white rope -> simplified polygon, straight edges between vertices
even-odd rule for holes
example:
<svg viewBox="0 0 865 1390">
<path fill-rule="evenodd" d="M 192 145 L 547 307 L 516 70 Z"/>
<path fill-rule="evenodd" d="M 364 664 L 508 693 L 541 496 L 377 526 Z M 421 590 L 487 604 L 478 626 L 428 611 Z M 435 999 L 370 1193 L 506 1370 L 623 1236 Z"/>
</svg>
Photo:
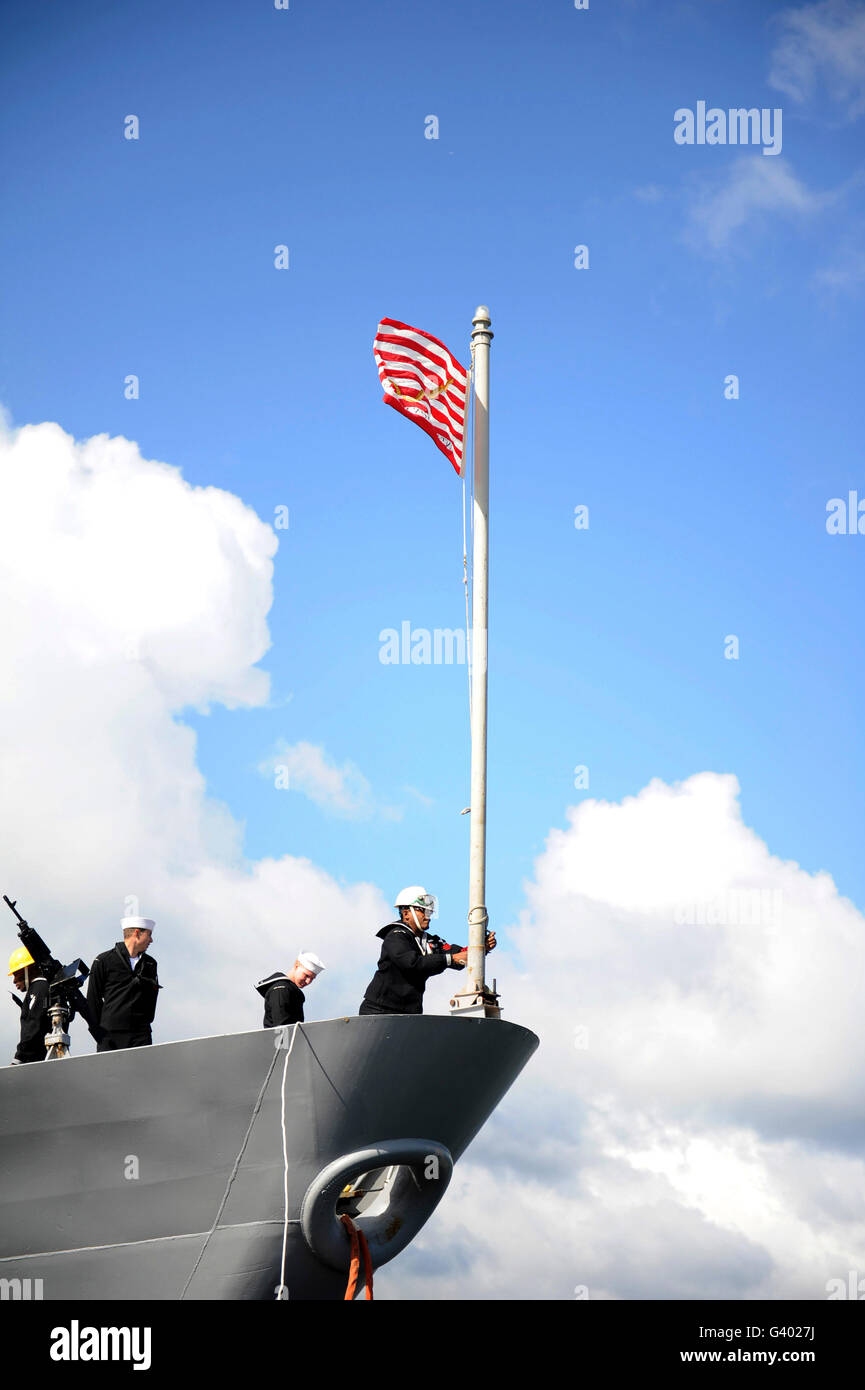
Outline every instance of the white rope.
<svg viewBox="0 0 865 1390">
<path fill-rule="evenodd" d="M 206 1237 L 198 1257 L 180 1295 L 180 1302 L 184 1299 L 188 1289 L 205 1253 L 210 1240 L 218 1224 L 256 1119 L 271 1075 L 276 1062 L 277 1053 L 275 1049 L 268 1070 L 258 1095 L 248 1127 L 235 1161 L 213 1223 Z"/>
<path fill-rule="evenodd" d="M 285 1280 L 285 1270 L 287 1247 L 287 1238 L 289 1222 L 288 1213 L 288 1168 L 287 1137 L 285 1119 L 285 1086 L 288 1063 L 300 1024 L 295 1022 L 291 1040 L 285 1059 L 282 1080 L 281 1109 L 281 1121 L 284 1167 L 284 1227 L 281 1266 L 280 1282 L 275 1291 L 275 1297 L 276 1301 L 287 1300 L 289 1295 Z"/>
</svg>

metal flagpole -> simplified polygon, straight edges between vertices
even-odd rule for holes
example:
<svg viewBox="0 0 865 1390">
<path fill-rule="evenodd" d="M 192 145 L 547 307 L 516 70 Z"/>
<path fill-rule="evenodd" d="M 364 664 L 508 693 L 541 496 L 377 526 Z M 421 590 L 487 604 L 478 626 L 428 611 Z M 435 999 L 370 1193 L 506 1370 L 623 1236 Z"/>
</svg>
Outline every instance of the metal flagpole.
<svg viewBox="0 0 865 1390">
<path fill-rule="evenodd" d="M 485 940 L 488 927 L 488 916 L 485 901 L 486 839 L 488 558 L 489 448 L 489 349 L 492 338 L 490 313 L 486 306 L 478 306 L 473 319 L 475 415 L 472 590 L 472 657 L 470 859 L 468 966 L 463 987 L 451 1002 L 451 1013 L 499 1017 L 495 996 L 485 985 Z"/>
</svg>

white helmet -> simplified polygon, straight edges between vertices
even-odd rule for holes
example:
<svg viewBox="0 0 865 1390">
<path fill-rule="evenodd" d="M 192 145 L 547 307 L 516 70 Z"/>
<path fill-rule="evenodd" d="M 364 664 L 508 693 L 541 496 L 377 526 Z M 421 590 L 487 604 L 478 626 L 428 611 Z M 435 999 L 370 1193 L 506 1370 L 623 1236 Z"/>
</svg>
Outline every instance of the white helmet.
<svg viewBox="0 0 865 1390">
<path fill-rule="evenodd" d="M 427 893 L 424 887 L 417 885 L 410 885 L 402 890 L 397 896 L 394 904 L 395 908 L 412 907 L 424 911 L 429 918 L 437 915 L 437 899 L 432 895 Z"/>
</svg>

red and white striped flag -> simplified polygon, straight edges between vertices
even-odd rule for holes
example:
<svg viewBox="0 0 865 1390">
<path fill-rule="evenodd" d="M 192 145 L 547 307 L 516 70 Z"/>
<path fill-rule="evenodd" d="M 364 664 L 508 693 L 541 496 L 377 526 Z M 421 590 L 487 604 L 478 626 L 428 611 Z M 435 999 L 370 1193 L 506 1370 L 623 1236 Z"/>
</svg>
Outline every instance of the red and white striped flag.
<svg viewBox="0 0 865 1390">
<path fill-rule="evenodd" d="M 401 322 L 385 318 L 379 323 L 374 344 L 374 354 L 385 396 L 383 401 L 414 421 L 427 433 L 451 462 L 458 474 L 462 474 L 468 373 L 437 338 Z"/>
</svg>

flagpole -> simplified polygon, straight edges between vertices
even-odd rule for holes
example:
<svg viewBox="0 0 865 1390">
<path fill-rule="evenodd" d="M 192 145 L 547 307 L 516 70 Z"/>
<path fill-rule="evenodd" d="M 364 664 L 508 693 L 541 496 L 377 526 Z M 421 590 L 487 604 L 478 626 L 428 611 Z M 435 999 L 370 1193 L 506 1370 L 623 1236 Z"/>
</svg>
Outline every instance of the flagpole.
<svg viewBox="0 0 865 1390">
<path fill-rule="evenodd" d="M 468 965 L 464 984 L 450 1004 L 453 1013 L 498 1017 L 495 997 L 485 986 L 485 939 L 489 924 L 485 898 L 486 844 L 487 713 L 489 526 L 489 352 L 492 336 L 489 308 L 480 305 L 474 314 L 472 338 L 474 371 L 475 412 L 472 591 L 472 669 L 469 915 Z"/>
</svg>

